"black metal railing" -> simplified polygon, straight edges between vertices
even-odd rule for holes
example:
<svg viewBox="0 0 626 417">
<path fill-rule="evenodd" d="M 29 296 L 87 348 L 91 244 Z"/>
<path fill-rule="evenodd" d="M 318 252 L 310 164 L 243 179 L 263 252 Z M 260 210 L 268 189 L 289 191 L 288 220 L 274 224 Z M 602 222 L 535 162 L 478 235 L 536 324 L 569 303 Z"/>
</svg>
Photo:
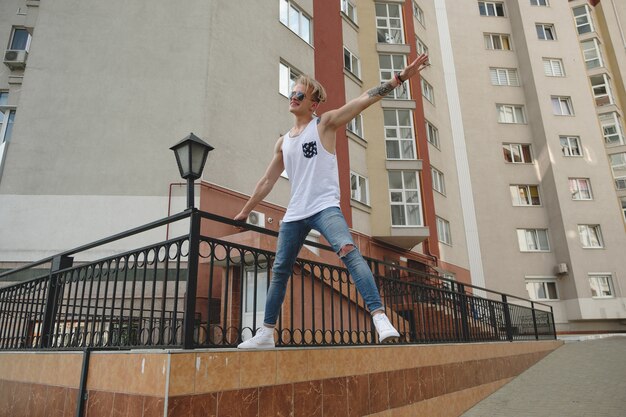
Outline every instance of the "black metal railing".
<svg viewBox="0 0 626 417">
<path fill-rule="evenodd" d="M 11 283 L 0 290 L 0 349 L 71 349 L 96 348 L 233 347 L 250 336 L 261 325 L 266 292 L 271 276 L 277 232 L 241 223 L 213 214 L 193 209 L 1 274 L 0 284 Z M 552 308 L 546 305 L 477 287 L 374 259 L 366 258 L 374 274 L 387 314 L 402 336 L 399 343 L 470 342 L 555 339 L 555 330 Z M 295 264 L 276 331 L 277 346 L 371 345 L 377 342 L 370 316 L 347 271 L 336 257 L 318 257 L 312 251 L 331 251 L 326 245 L 307 241 L 308 251 L 303 251 Z M 190 222 L 181 236 L 143 245 L 138 249 L 119 251 L 107 248 L 126 239 L 153 240 L 155 233 L 180 221 Z M 225 236 L 224 230 L 237 231 L 230 226 L 246 228 L 264 236 L 264 247 L 242 243 L 238 234 Z M 84 260 L 95 247 L 112 253 L 91 262 Z M 218 228 L 222 237 L 210 236 Z M 20 275 L 29 277 L 20 283 Z"/>
</svg>

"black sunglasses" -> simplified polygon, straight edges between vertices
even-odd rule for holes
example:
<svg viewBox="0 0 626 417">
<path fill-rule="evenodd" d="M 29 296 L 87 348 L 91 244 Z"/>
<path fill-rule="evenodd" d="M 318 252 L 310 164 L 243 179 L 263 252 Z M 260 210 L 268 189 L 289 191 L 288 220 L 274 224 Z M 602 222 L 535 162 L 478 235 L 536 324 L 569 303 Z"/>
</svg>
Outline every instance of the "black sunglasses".
<svg viewBox="0 0 626 417">
<path fill-rule="evenodd" d="M 301 92 L 292 91 L 290 94 L 289 98 L 291 99 L 294 98 L 298 101 L 303 101 L 306 97 L 305 93 Z"/>
</svg>

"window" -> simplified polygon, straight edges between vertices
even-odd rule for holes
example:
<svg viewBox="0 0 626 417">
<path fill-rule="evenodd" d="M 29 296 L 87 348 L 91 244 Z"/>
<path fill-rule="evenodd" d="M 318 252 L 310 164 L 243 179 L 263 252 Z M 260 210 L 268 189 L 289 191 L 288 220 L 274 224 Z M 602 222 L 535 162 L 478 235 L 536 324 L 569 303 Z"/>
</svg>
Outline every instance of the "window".
<svg viewBox="0 0 626 417">
<path fill-rule="evenodd" d="M 584 59 L 587 70 L 603 66 L 603 62 L 598 41 L 594 38 L 580 43 L 581 45 Z"/>
<path fill-rule="evenodd" d="M 424 14 L 422 10 L 419 6 L 416 1 L 413 1 L 413 13 L 416 20 L 423 26 L 425 26 L 425 21 Z"/>
<path fill-rule="evenodd" d="M 512 143 L 508 144 L 504 143 L 503 148 L 504 158 L 506 162 L 513 163 L 522 163 L 529 164 L 533 162 L 531 152 L 530 145 L 526 144 L 518 144 Z"/>
<path fill-rule="evenodd" d="M 446 220 L 437 216 L 436 221 L 438 237 L 439 242 L 449 245 L 452 245 L 450 227 L 450 223 Z"/>
<path fill-rule="evenodd" d="M 432 181 L 433 185 L 433 189 L 443 195 L 445 195 L 445 187 L 444 174 L 440 171 L 433 167 L 431 167 Z"/>
<path fill-rule="evenodd" d="M 479 1 L 478 4 L 479 8 L 479 12 L 481 16 L 501 16 L 501 17 L 505 16 L 504 11 L 504 4 L 501 2 L 491 2 Z"/>
<path fill-rule="evenodd" d="M 295 82 L 299 75 L 294 69 L 285 64 L 281 62 L 279 65 L 279 93 L 285 96 L 289 97 L 290 92 L 294 89 Z"/>
<path fill-rule="evenodd" d="M 392 3 L 375 3 L 376 17 L 376 25 L 378 42 L 383 43 L 387 43 L 400 44 L 404 43 L 401 5 Z"/>
<path fill-rule="evenodd" d="M 609 157 L 617 189 L 622 190 L 626 189 L 626 152 L 621 153 L 613 154 L 612 153 Z"/>
<path fill-rule="evenodd" d="M 30 46 L 31 40 L 31 36 L 27 29 L 15 27 L 12 30 L 11 36 L 9 44 L 9 50 L 19 50 L 28 51 Z"/>
<path fill-rule="evenodd" d="M 485 47 L 489 50 L 511 50 L 511 47 L 509 35 L 503 34 L 484 34 Z"/>
<path fill-rule="evenodd" d="M 562 149 L 563 155 L 567 157 L 574 156 L 582 156 L 582 148 L 580 144 L 580 138 L 576 136 L 560 136 L 560 144 Z"/>
<path fill-rule="evenodd" d="M 384 109 L 384 124 L 386 144 L 386 153 L 388 159 L 415 159 L 415 144 L 412 117 L 411 111 L 407 109 Z"/>
<path fill-rule="evenodd" d="M 609 274 L 589 274 L 589 280 L 591 292 L 593 298 L 613 298 L 614 294 L 612 280 L 612 276 Z"/>
<path fill-rule="evenodd" d="M 510 192 L 513 206 L 537 206 L 541 205 L 541 203 L 539 195 L 538 186 L 534 185 L 510 185 Z"/>
<path fill-rule="evenodd" d="M 548 239 L 547 229 L 517 229 L 518 241 L 521 252 L 544 252 L 550 250 Z"/>
<path fill-rule="evenodd" d="M 603 133 L 604 140 L 606 145 L 612 146 L 619 145 L 623 145 L 626 143 L 625 140 L 622 125 L 619 119 L 619 115 L 615 112 L 600 114 L 599 118 Z"/>
<path fill-rule="evenodd" d="M 427 99 L 430 103 L 434 104 L 435 99 L 433 87 L 423 78 L 421 78 L 421 82 L 422 92 L 423 97 Z"/>
<path fill-rule="evenodd" d="M 350 51 L 344 46 L 344 68 L 353 74 L 358 78 L 360 78 L 360 63 L 359 58 Z"/>
<path fill-rule="evenodd" d="M 351 172 L 351 198 L 364 204 L 369 205 L 369 192 L 368 179 L 356 173 Z"/>
<path fill-rule="evenodd" d="M 572 197 L 572 200 L 593 200 L 592 196 L 590 182 L 589 178 L 569 178 L 569 186 Z"/>
<path fill-rule="evenodd" d="M 561 59 L 553 58 L 543 58 L 544 72 L 546 76 L 557 77 L 563 77 L 565 76 L 563 68 L 563 63 Z"/>
<path fill-rule="evenodd" d="M 435 126 L 430 123 L 431 122 L 426 121 L 426 127 L 427 139 L 429 143 L 430 143 L 437 148 L 439 148 L 440 144 L 438 130 Z"/>
<path fill-rule="evenodd" d="M 553 114 L 556 115 L 571 116 L 574 114 L 572 105 L 570 97 L 566 97 L 552 96 L 551 99 L 552 100 Z"/>
<path fill-rule="evenodd" d="M 578 34 L 583 34 L 588 33 L 594 31 L 594 29 L 591 17 L 591 10 L 588 5 L 584 5 L 577 7 L 573 8 L 573 12 L 575 17 L 576 26 L 577 28 Z"/>
<path fill-rule="evenodd" d="M 7 104 L 8 102 L 8 95 L 9 93 L 5 91 L 0 91 L 0 106 L 3 106 Z"/>
<path fill-rule="evenodd" d="M 579 238 L 583 248 L 603 248 L 604 246 L 601 232 L 600 225 L 578 225 Z"/>
<path fill-rule="evenodd" d="M 280 0 L 280 21 L 292 31 L 308 43 L 311 44 L 311 19 L 307 16 L 289 0 Z"/>
<path fill-rule="evenodd" d="M 603 106 L 613 104 L 614 102 L 611 92 L 609 77 L 605 74 L 598 74 L 600 75 L 591 76 L 590 79 L 595 100 L 596 106 Z"/>
<path fill-rule="evenodd" d="M 364 138 L 363 132 L 363 128 L 362 115 L 360 114 L 353 119 L 349 122 L 347 126 L 347 130 L 362 138 Z"/>
<path fill-rule="evenodd" d="M 428 48 L 425 44 L 420 38 L 416 36 L 416 48 L 418 55 L 425 54 L 429 54 L 429 52 Z"/>
<path fill-rule="evenodd" d="M 498 122 L 502 123 L 525 124 L 526 122 L 523 106 L 515 105 L 497 104 L 498 118 Z"/>
<path fill-rule="evenodd" d="M 530 0 L 530 4 L 534 6 L 549 6 L 548 0 Z"/>
<path fill-rule="evenodd" d="M 623 214 L 624 220 L 626 223 L 626 197 L 621 197 L 620 202 L 621 202 L 621 206 Z"/>
<path fill-rule="evenodd" d="M 556 36 L 555 32 L 554 25 L 550 24 L 535 24 L 538 37 L 541 40 L 555 40 Z"/>
<path fill-rule="evenodd" d="M 406 65 L 406 56 L 399 54 L 379 54 L 379 71 L 381 83 L 392 80 L 395 73 L 401 71 Z M 408 88 L 395 88 L 387 97 L 392 97 L 395 99 L 408 99 L 409 98 Z"/>
<path fill-rule="evenodd" d="M 341 10 L 352 22 L 357 23 L 357 17 L 356 6 L 353 0 L 341 0 Z"/>
<path fill-rule="evenodd" d="M 421 200 L 418 180 L 416 171 L 388 171 L 392 220 L 392 226 L 422 226 Z"/>
<path fill-rule="evenodd" d="M 490 76 L 492 85 L 501 86 L 519 86 L 519 80 L 518 73 L 516 69 L 501 68 L 490 68 Z"/>
<path fill-rule="evenodd" d="M 0 110 L 0 144 L 10 141 L 12 133 L 16 111 L 14 110 L 5 110 L 4 112 Z"/>
<path fill-rule="evenodd" d="M 558 298 L 556 283 L 554 280 L 547 281 L 531 280 L 526 280 L 526 288 L 528 292 L 530 299 L 535 300 L 557 300 Z"/>
</svg>

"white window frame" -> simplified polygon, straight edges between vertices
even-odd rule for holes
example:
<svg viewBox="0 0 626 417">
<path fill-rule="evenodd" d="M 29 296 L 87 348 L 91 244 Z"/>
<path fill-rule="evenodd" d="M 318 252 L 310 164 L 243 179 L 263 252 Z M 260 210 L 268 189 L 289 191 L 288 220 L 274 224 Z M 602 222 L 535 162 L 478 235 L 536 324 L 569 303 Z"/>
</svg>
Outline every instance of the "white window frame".
<svg viewBox="0 0 626 417">
<path fill-rule="evenodd" d="M 416 20 L 424 27 L 425 27 L 425 19 L 423 11 L 420 7 L 415 0 L 413 2 L 413 14 Z"/>
<path fill-rule="evenodd" d="M 494 33 L 484 33 L 485 48 L 488 50 L 508 50 L 508 51 L 512 50 L 511 40 L 510 35 L 506 34 Z"/>
<path fill-rule="evenodd" d="M 425 54 L 429 55 L 429 50 L 425 43 L 417 36 L 416 37 L 416 50 L 418 55 Z"/>
<path fill-rule="evenodd" d="M 343 47 L 344 55 L 344 69 L 345 69 L 355 76 L 360 79 L 361 74 L 360 63 L 360 59 L 345 46 Z"/>
<path fill-rule="evenodd" d="M 554 24 L 548 23 L 536 23 L 535 26 L 537 34 L 539 40 L 552 41 L 557 40 L 557 38 Z"/>
<path fill-rule="evenodd" d="M 606 146 L 618 146 L 626 144 L 626 140 L 620 117 L 617 112 L 611 112 L 607 113 L 599 114 L 599 118 L 604 140 Z"/>
<path fill-rule="evenodd" d="M 379 75 L 381 83 L 384 83 L 393 80 L 395 73 L 403 70 L 407 64 L 407 59 L 406 55 L 400 54 L 379 54 Z M 386 97 L 401 100 L 406 100 L 411 98 L 409 88 L 396 88 Z M 381 61 L 389 59 L 389 65 L 387 65 Z"/>
<path fill-rule="evenodd" d="M 583 157 L 583 149 L 581 144 L 580 137 L 576 136 L 560 136 L 559 139 L 563 155 L 563 156 L 568 157 Z"/>
<path fill-rule="evenodd" d="M 357 8 L 355 3 L 354 0 L 340 0 L 341 8 L 341 10 L 346 17 L 351 21 L 356 24 L 358 23 L 357 16 Z"/>
<path fill-rule="evenodd" d="M 364 139 L 363 126 L 363 119 L 362 114 L 359 114 L 347 124 L 347 130 L 356 135 L 362 139 Z"/>
<path fill-rule="evenodd" d="M 378 40 L 379 43 L 397 44 L 405 44 L 404 35 L 404 29 L 402 9 L 401 5 L 397 3 L 379 3 L 375 3 L 376 17 L 376 25 Z M 391 8 L 397 8 L 398 12 L 398 17 L 392 16 L 390 12 Z M 386 16 L 380 16 L 378 13 L 380 8 L 384 7 L 386 12 Z"/>
<path fill-rule="evenodd" d="M 590 180 L 589 178 L 569 178 L 568 181 L 572 200 L 579 201 L 589 201 L 593 200 L 593 197 Z"/>
<path fill-rule="evenodd" d="M 452 246 L 451 232 L 450 227 L 450 222 L 436 215 L 436 222 L 438 238 L 439 242 L 447 245 Z"/>
<path fill-rule="evenodd" d="M 369 193 L 369 182 L 368 178 L 357 173 L 353 171 L 350 172 L 351 194 L 351 199 L 359 202 L 366 205 L 370 206 Z"/>
<path fill-rule="evenodd" d="M 574 116 L 574 111 L 572 103 L 571 97 L 565 96 L 551 96 L 552 107 L 553 109 L 553 114 L 559 116 Z"/>
<path fill-rule="evenodd" d="M 594 98 L 596 106 L 599 107 L 614 104 L 614 100 L 612 92 L 610 83 L 610 79 L 607 74 L 598 74 L 592 76 L 589 78 L 591 85 Z M 596 80 L 600 79 L 602 83 L 594 84 L 594 79 Z"/>
<path fill-rule="evenodd" d="M 16 109 L 7 109 L 3 111 L 0 109 L 0 146 L 6 142 L 8 142 L 11 140 L 12 132 L 16 115 Z M 0 157 L 0 163 L 2 163 L 2 159 Z"/>
<path fill-rule="evenodd" d="M 435 99 L 434 90 L 433 86 L 429 83 L 422 77 L 421 78 L 421 84 L 422 96 L 432 104 L 434 105 L 435 103 Z"/>
<path fill-rule="evenodd" d="M 526 278 L 525 282 L 528 293 L 531 300 L 540 301 L 556 301 L 560 299 L 558 290 L 555 278 Z M 550 293 L 554 292 L 555 297 L 550 297 Z M 545 297 L 540 297 L 541 291 L 542 291 Z M 548 288 L 549 286 L 553 288 L 553 292 Z M 537 287 L 541 287 L 541 289 L 539 292 Z"/>
<path fill-rule="evenodd" d="M 544 70 L 544 74 L 549 77 L 565 77 L 565 73 L 562 59 L 558 58 L 543 58 Z"/>
<path fill-rule="evenodd" d="M 519 246 L 521 252 L 550 252 L 550 246 L 548 233 L 548 229 L 517 229 L 517 234 Z M 545 248 L 540 246 L 545 243 Z M 542 235 L 544 242 L 539 236 Z"/>
<path fill-rule="evenodd" d="M 426 127 L 427 139 L 428 143 L 429 143 L 438 149 L 440 149 L 440 142 L 438 129 L 431 123 L 427 120 L 425 122 Z"/>
<path fill-rule="evenodd" d="M 582 5 L 572 9 L 578 34 L 580 35 L 593 32 L 595 31 L 590 8 L 587 4 Z M 577 14 L 577 11 L 583 9 L 584 9 L 584 13 L 580 14 Z M 581 29 L 588 26 L 588 30 Z"/>
<path fill-rule="evenodd" d="M 604 64 L 601 50 L 599 42 L 596 38 L 593 38 L 588 40 L 581 42 L 581 47 L 586 68 L 589 70 L 595 68 L 604 67 Z"/>
<path fill-rule="evenodd" d="M 389 176 L 400 173 L 402 184 L 402 189 L 395 189 L 391 188 L 391 178 L 389 178 L 390 203 L 392 224 L 393 227 L 419 227 L 423 226 L 423 218 L 419 177 L 417 171 L 388 171 Z M 405 224 L 400 224 L 394 223 L 393 214 L 393 206 L 402 206 Z M 417 210 L 419 215 L 418 224 L 408 224 L 406 223 L 409 218 L 408 211 L 411 207 L 415 210 Z M 415 176 L 415 180 L 416 188 L 406 188 L 406 175 Z M 408 197 L 409 193 L 417 198 L 417 201 L 409 201 Z"/>
<path fill-rule="evenodd" d="M 29 52 L 30 47 L 32 39 L 32 37 L 30 33 L 27 28 L 18 26 L 14 26 L 16 27 L 12 27 L 9 41 L 8 46 L 8 50 L 16 50 Z M 24 31 L 27 33 L 27 37 L 26 44 L 24 49 L 17 49 L 13 48 L 13 44 L 15 36 L 15 31 Z"/>
<path fill-rule="evenodd" d="M 526 119 L 525 110 L 523 105 L 505 104 L 497 103 L 496 107 L 498 114 L 498 123 L 509 124 L 526 124 Z"/>
<path fill-rule="evenodd" d="M 604 244 L 600 224 L 578 224 L 579 241 L 584 249 L 600 249 L 604 248 Z"/>
<path fill-rule="evenodd" d="M 390 158 L 387 147 L 386 148 L 386 155 L 388 160 L 415 160 L 416 158 L 415 133 L 413 123 L 413 115 L 411 109 L 383 109 L 384 119 L 384 124 L 386 146 L 389 142 L 398 142 L 398 150 L 401 157 L 395 158 Z M 408 112 L 410 125 L 400 125 L 400 112 Z M 395 113 L 395 125 L 387 125 L 385 114 Z M 410 149 L 411 157 L 402 158 L 403 151 L 409 148 L 403 148 L 402 145 L 408 146 L 410 141 Z M 403 134 L 405 134 L 410 133 L 410 137 L 403 137 Z M 388 136 L 393 130 L 394 136 Z"/>
<path fill-rule="evenodd" d="M 490 76 L 491 84 L 495 86 L 520 86 L 519 77 L 517 69 L 513 68 L 498 68 L 490 67 Z"/>
<path fill-rule="evenodd" d="M 503 155 L 506 163 L 519 164 L 532 164 L 534 160 L 532 152 L 532 148 L 530 144 L 512 143 L 503 143 Z M 527 155 L 531 160 L 526 160 Z M 527 152 L 523 152 L 526 147 Z M 507 150 L 508 152 L 509 158 L 507 158 Z"/>
<path fill-rule="evenodd" d="M 279 0 L 279 21 L 307 43 L 312 45 L 312 17 L 308 16 L 304 11 L 291 0 Z"/>
<path fill-rule="evenodd" d="M 491 17 L 504 17 L 506 16 L 504 7 L 504 3 L 501 1 L 478 1 L 479 12 L 480 16 Z"/>
<path fill-rule="evenodd" d="M 620 190 L 626 189 L 626 152 L 622 152 L 609 155 L 609 160 L 615 181 L 616 187 L 619 191 Z"/>
<path fill-rule="evenodd" d="M 598 299 L 615 298 L 615 292 L 611 273 L 589 273 L 588 277 L 589 279 L 590 289 L 591 295 L 593 299 Z M 604 280 L 606 284 L 605 288 L 608 287 L 609 293 L 607 296 L 602 294 L 593 296 L 593 291 L 596 290 L 596 295 L 598 292 L 602 292 L 602 288 L 603 286 L 600 282 L 600 280 Z"/>
<path fill-rule="evenodd" d="M 541 206 L 541 198 L 539 192 L 539 185 L 521 184 L 513 184 L 509 186 L 512 201 L 512 205 L 516 207 L 526 207 Z M 536 195 L 536 201 L 534 199 Z"/>
<path fill-rule="evenodd" d="M 623 216 L 625 223 L 626 221 L 626 197 L 621 197 L 620 200 Z"/>
<path fill-rule="evenodd" d="M 440 171 L 434 167 L 431 166 L 431 172 L 433 189 L 439 193 L 445 196 L 446 195 L 445 178 L 443 172 Z"/>
<path fill-rule="evenodd" d="M 530 0 L 530 5 L 533 6 L 545 7 L 549 7 L 549 0 Z"/>
<path fill-rule="evenodd" d="M 300 75 L 300 73 L 289 65 L 281 61 L 279 64 L 279 93 L 288 98 L 295 85 L 296 80 Z"/>
</svg>

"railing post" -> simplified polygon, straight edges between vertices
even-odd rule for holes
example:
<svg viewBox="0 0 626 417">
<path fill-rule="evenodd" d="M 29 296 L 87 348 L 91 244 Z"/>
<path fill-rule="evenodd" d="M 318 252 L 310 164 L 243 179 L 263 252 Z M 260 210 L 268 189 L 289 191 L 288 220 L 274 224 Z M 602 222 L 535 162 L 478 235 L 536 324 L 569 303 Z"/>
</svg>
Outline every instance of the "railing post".
<svg viewBox="0 0 626 417">
<path fill-rule="evenodd" d="M 53 340 L 52 335 L 54 327 L 54 318 L 55 318 L 58 306 L 59 294 L 59 289 L 61 286 L 57 285 L 57 273 L 61 270 L 71 267 L 73 264 L 73 258 L 68 256 L 57 256 L 53 258 L 50 270 L 46 292 L 46 298 L 44 308 L 44 312 L 40 334 L 41 334 L 41 348 L 47 348 L 51 346 Z"/>
<path fill-rule="evenodd" d="M 557 338 L 556 326 L 555 322 L 553 308 L 554 307 L 550 306 L 550 313 L 552 324 L 553 334 L 555 341 Z"/>
<path fill-rule="evenodd" d="M 192 207 L 190 218 L 189 249 L 187 275 L 187 287 L 185 297 L 185 306 L 183 326 L 183 349 L 193 349 L 194 345 L 195 321 L 196 300 L 198 271 L 200 234 L 200 228 L 201 218 L 197 209 Z"/>
<path fill-rule="evenodd" d="M 507 338 L 508 341 L 513 341 L 513 332 L 510 313 L 509 306 L 506 295 L 502 293 L 502 299 L 506 330 Z"/>
<path fill-rule="evenodd" d="M 462 335 L 463 341 L 469 341 L 470 337 L 467 304 L 468 298 L 465 294 L 465 286 L 461 283 L 457 283 L 456 285 L 459 296 L 460 304 L 461 321 L 462 331 Z"/>
<path fill-rule="evenodd" d="M 535 308 L 534 303 L 535 302 L 531 301 L 531 309 L 533 322 L 535 337 L 536 340 L 539 340 L 539 337 L 537 323 Z"/>
</svg>

